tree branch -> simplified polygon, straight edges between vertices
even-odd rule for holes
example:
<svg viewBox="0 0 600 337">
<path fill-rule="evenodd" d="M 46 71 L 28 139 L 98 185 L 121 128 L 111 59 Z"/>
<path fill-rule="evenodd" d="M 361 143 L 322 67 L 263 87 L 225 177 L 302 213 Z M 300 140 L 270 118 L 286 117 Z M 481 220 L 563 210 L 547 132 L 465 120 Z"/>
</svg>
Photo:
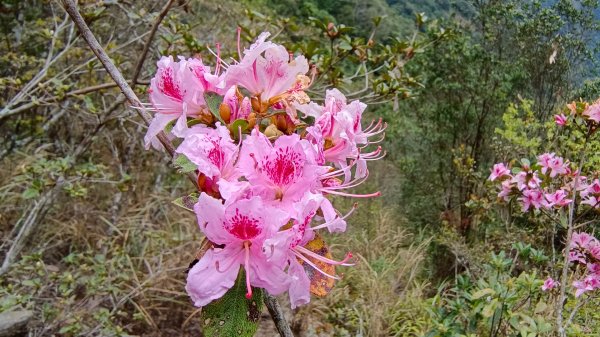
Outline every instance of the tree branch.
<svg viewBox="0 0 600 337">
<path fill-rule="evenodd" d="M 77 6 L 74 0 L 63 0 L 62 2 L 65 9 L 78 28 L 82 36 L 112 78 L 123 93 L 131 105 L 135 108 L 139 115 L 148 126 L 153 118 L 146 110 L 144 106 L 123 76 L 112 62 L 87 25 L 85 21 L 77 9 Z M 175 154 L 174 147 L 164 132 L 161 132 L 156 136 L 172 158 Z"/>
<path fill-rule="evenodd" d="M 153 38 L 157 31 L 161 23 L 171 7 L 175 0 L 169 0 L 162 9 L 158 15 L 151 29 L 149 38 L 147 42 L 144 46 L 144 48 L 138 59 L 135 70 L 134 74 L 131 81 L 132 85 L 133 85 L 137 82 L 147 55 L 152 43 Z"/>
<path fill-rule="evenodd" d="M 290 327 L 285 318 L 282 310 L 280 305 L 275 297 L 269 294 L 265 290 L 264 295 L 264 301 L 273 320 L 275 324 L 277 330 L 282 337 L 294 337 Z"/>
</svg>

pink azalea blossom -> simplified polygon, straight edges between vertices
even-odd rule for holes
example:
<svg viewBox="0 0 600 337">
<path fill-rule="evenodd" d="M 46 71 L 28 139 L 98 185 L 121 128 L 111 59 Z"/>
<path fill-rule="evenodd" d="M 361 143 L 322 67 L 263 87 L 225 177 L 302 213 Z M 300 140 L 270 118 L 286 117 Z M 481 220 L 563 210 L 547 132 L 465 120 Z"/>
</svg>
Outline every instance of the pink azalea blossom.
<svg viewBox="0 0 600 337">
<path fill-rule="evenodd" d="M 506 180 L 501 183 L 501 190 L 498 194 L 498 198 L 501 198 L 506 201 L 509 201 L 513 188 L 513 185 L 510 180 Z"/>
<path fill-rule="evenodd" d="M 297 201 L 318 184 L 319 176 L 326 173 L 330 169 L 316 164 L 314 148 L 307 140 L 301 140 L 297 134 L 280 136 L 273 145 L 266 136 L 254 129 L 249 137 L 244 140 L 242 147 L 239 165 L 240 170 L 252 186 L 253 193 L 260 196 L 266 200 L 281 202 L 283 208 L 290 208 L 292 203 Z"/>
<path fill-rule="evenodd" d="M 146 149 L 150 146 L 157 134 L 161 131 L 172 121 L 177 120 L 176 128 L 180 130 L 187 128 L 186 117 L 210 116 L 210 112 L 206 108 L 203 94 L 207 91 L 219 91 L 223 84 L 221 80 L 210 73 L 209 67 L 203 65 L 201 60 L 180 58 L 175 62 L 172 56 L 163 56 L 157 63 L 158 68 L 155 76 L 151 81 L 149 92 L 150 100 L 154 111 L 156 112 L 145 136 Z"/>
<path fill-rule="evenodd" d="M 595 123 L 600 123 L 600 103 L 596 103 L 591 105 L 583 112 L 583 115 L 587 117 L 588 119 L 597 122 Z"/>
<path fill-rule="evenodd" d="M 555 123 L 560 126 L 565 126 L 567 123 L 567 117 L 563 114 L 556 114 L 555 116 L 554 114 Z"/>
<path fill-rule="evenodd" d="M 592 291 L 600 287 L 600 281 L 597 276 L 593 275 L 589 275 L 582 281 L 575 281 L 573 282 L 573 286 L 576 290 L 575 295 L 576 297 L 580 297 L 583 293 L 590 291 Z"/>
<path fill-rule="evenodd" d="M 260 35 L 255 43 L 248 49 L 244 50 L 244 54 L 239 63 L 231 65 L 227 70 L 226 81 L 229 84 L 236 84 L 248 90 L 253 96 L 258 97 L 259 105 L 264 106 L 265 108 L 282 100 L 284 95 L 296 84 L 298 75 L 302 75 L 307 73 L 309 69 L 308 62 L 304 56 L 298 56 L 290 61 L 290 55 L 286 49 L 282 46 L 266 40 L 270 34 L 265 32 Z"/>
<path fill-rule="evenodd" d="M 306 115 L 315 118 L 315 125 L 307 128 L 308 138 L 323 147 L 324 158 L 340 167 L 347 167 L 347 159 L 363 161 L 357 165 L 363 166 L 366 161 L 381 159 L 383 154 L 380 147 L 370 152 L 361 151 L 368 145 L 379 143 L 383 137 L 374 140 L 373 137 L 382 135 L 387 125 L 382 120 L 374 121 L 364 131 L 361 125 L 362 115 L 367 105 L 356 100 L 348 103 L 346 98 L 338 89 L 331 89 L 326 92 L 325 105 L 319 105 L 313 102 L 303 105 L 295 106 Z M 364 169 L 356 173 L 360 177 L 365 174 Z"/>
<path fill-rule="evenodd" d="M 541 170 L 544 175 L 549 171 L 550 173 L 550 177 L 553 178 L 560 173 L 562 175 L 567 173 L 568 164 L 564 163 L 563 158 L 557 156 L 553 153 L 544 153 L 538 157 L 538 165 L 542 166 Z"/>
<path fill-rule="evenodd" d="M 587 263 L 586 262 L 585 257 L 580 251 L 572 250 L 569 253 L 568 261 L 571 263 L 576 262 L 583 264 Z"/>
<path fill-rule="evenodd" d="M 498 164 L 494 164 L 493 169 L 492 167 L 491 173 L 488 179 L 491 181 L 493 181 L 499 178 L 506 176 L 510 176 L 510 170 L 502 163 L 496 163 Z"/>
<path fill-rule="evenodd" d="M 582 249 L 587 249 L 590 243 L 595 241 L 596 239 L 592 236 L 587 233 L 583 232 L 574 232 L 572 235 L 571 244 L 571 248 L 576 248 L 578 247 Z"/>
<path fill-rule="evenodd" d="M 288 229 L 278 232 L 270 239 L 265 242 L 266 250 L 272 252 L 269 261 L 277 265 L 284 266 L 288 266 L 288 274 L 290 277 L 290 282 L 289 293 L 292 309 L 300 305 L 307 304 L 310 300 L 310 281 L 307 268 L 313 269 L 309 273 L 317 272 L 322 274 L 327 277 L 335 279 L 339 279 L 337 276 L 328 274 L 311 261 L 309 258 L 331 265 L 336 265 L 351 266 L 346 262 L 353 256 L 349 252 L 343 261 L 336 261 L 325 257 L 302 247 L 314 238 L 314 230 L 328 226 L 327 223 L 312 227 L 310 225 L 312 220 L 320 206 L 318 202 L 313 198 L 305 198 L 296 205 L 293 218 L 293 225 Z M 303 261 L 308 267 L 303 267 L 299 262 L 299 260 Z"/>
<path fill-rule="evenodd" d="M 598 179 L 594 179 L 591 184 L 588 185 L 583 189 L 581 193 L 580 193 L 582 197 L 586 197 L 590 195 L 599 196 L 600 196 L 600 180 Z"/>
<path fill-rule="evenodd" d="M 583 204 L 586 204 L 592 207 L 597 208 L 600 206 L 600 198 L 593 196 L 589 196 L 580 202 Z"/>
<path fill-rule="evenodd" d="M 588 253 L 592 258 L 597 260 L 600 261 L 600 242 L 597 240 L 593 240 L 589 245 L 588 243 L 587 251 Z"/>
<path fill-rule="evenodd" d="M 588 263 L 587 265 L 587 269 L 590 274 L 600 275 L 600 263 Z"/>
<path fill-rule="evenodd" d="M 582 198 L 582 204 L 586 204 L 592 207 L 596 208 L 600 206 L 600 180 L 595 179 L 591 184 L 587 185 L 581 190 L 580 194 Z"/>
<path fill-rule="evenodd" d="M 568 173 L 568 164 L 563 162 L 563 158 L 559 157 L 556 157 L 551 160 L 550 159 L 550 164 L 548 168 L 550 169 L 550 177 L 553 178 L 557 175 L 563 175 Z"/>
<path fill-rule="evenodd" d="M 201 230 L 211 242 L 218 245 L 208 251 L 191 269 L 188 274 L 186 289 L 196 306 L 203 306 L 220 297 L 233 286 L 238 275 L 240 267 L 243 266 L 246 274 L 247 299 L 253 295 L 251 286 L 265 288 L 270 294 L 277 295 L 288 289 L 289 283 L 287 274 L 275 264 L 269 263 L 263 245 L 266 239 L 272 237 L 281 227 L 287 223 L 289 216 L 283 211 L 264 204 L 259 197 L 240 200 L 225 206 L 219 200 L 202 193 L 198 202 L 194 207 Z"/>
<path fill-rule="evenodd" d="M 522 202 L 522 211 L 527 212 L 532 205 L 536 210 L 543 206 L 544 201 L 544 197 L 543 193 L 539 190 L 527 189 L 523 191 L 523 196 L 518 199 Z"/>
<path fill-rule="evenodd" d="M 532 189 L 539 188 L 541 181 L 536 172 L 521 171 L 513 176 L 511 180 L 512 183 L 516 183 L 519 190 L 522 191 L 527 188 Z"/>
<path fill-rule="evenodd" d="M 216 51 L 217 64 L 213 72 L 198 59 L 163 57 L 158 63 L 158 69 L 148 92 L 154 117 L 145 137 L 146 146 L 159 147 L 155 136 L 169 127 L 166 137 L 175 140 L 177 156 L 184 156 L 194 165 L 200 197 L 194 207 L 199 227 L 212 246 L 188 272 L 186 289 L 195 306 L 203 306 L 224 295 L 235 283 L 243 267 L 248 298 L 252 297 L 252 287 L 263 288 L 274 296 L 288 290 L 293 308 L 310 301 L 311 274 L 318 273 L 337 279 L 335 272 L 328 273 L 313 261 L 331 265 L 349 266 L 350 253 L 339 262 L 304 247 L 315 237 L 316 231 L 342 232 L 346 230 L 346 220 L 356 209 L 357 203 L 344 215 L 335 208 L 329 197 L 333 195 L 360 198 L 379 196 L 381 192 L 357 194 L 350 191 L 364 182 L 368 176 L 367 162 L 382 158 L 384 153 L 378 143 L 383 140 L 386 124 L 379 118 L 363 129 L 361 122 L 366 105 L 357 100 L 350 101 L 337 89 L 328 90 L 323 105 L 312 104 L 306 90 L 312 82 L 307 76 L 308 62 L 304 56 L 292 57 L 284 47 L 267 40 L 268 33 L 263 33 L 252 46 L 241 53 L 238 29 L 238 53 L 241 59 L 228 64 L 222 61 L 219 44 Z M 528 190 L 538 189 L 539 178 L 533 173 L 506 181 L 506 199 L 513 188 L 511 182 Z M 220 95 L 218 123 L 208 108 L 204 97 L 208 91 Z M 255 126 L 248 135 L 246 130 L 234 130 L 233 123 L 240 118 Z M 314 118 L 314 123 L 300 126 L 297 111 Z M 503 165 L 497 168 L 495 179 L 511 174 Z M 528 204 L 537 208 L 539 200 L 530 194 Z M 271 123 L 264 132 L 265 121 Z M 274 127 L 285 132 L 272 132 Z"/>
<path fill-rule="evenodd" d="M 547 201 L 544 205 L 548 208 L 555 207 L 563 207 L 567 205 L 572 202 L 572 200 L 567 198 L 568 195 L 566 191 L 562 190 L 558 190 L 553 193 L 549 193 L 545 194 L 545 197 Z"/>
<path fill-rule="evenodd" d="M 228 129 L 217 122 L 215 129 L 199 125 L 191 128 L 186 132 L 186 136 L 183 141 L 176 150 L 176 152 L 184 155 L 193 163 L 197 166 L 199 173 L 204 175 L 208 180 L 214 189 L 221 178 L 229 181 L 236 181 L 240 175 L 234 164 L 238 155 L 238 146 L 233 143 Z"/>
<path fill-rule="evenodd" d="M 552 289 L 559 285 L 559 282 L 558 282 L 554 280 L 550 277 L 548 277 L 545 281 L 541 288 L 543 291 L 547 291 Z"/>
</svg>

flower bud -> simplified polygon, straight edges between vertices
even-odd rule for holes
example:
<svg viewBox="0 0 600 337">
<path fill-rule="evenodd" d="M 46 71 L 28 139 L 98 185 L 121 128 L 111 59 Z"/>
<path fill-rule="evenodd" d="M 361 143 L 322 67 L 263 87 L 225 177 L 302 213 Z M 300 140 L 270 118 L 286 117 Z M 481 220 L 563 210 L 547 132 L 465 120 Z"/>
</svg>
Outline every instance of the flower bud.
<svg viewBox="0 0 600 337">
<path fill-rule="evenodd" d="M 269 138 L 275 138 L 280 136 L 284 133 L 280 131 L 275 124 L 270 124 L 265 130 L 264 134 Z"/>
<path fill-rule="evenodd" d="M 231 110 L 228 104 L 222 103 L 219 107 L 219 112 L 220 116 L 223 120 L 226 123 L 230 123 L 231 114 Z"/>
<path fill-rule="evenodd" d="M 248 125 L 248 129 L 253 129 L 256 123 L 256 113 L 253 112 L 249 114 L 247 119 L 249 123 Z"/>
</svg>

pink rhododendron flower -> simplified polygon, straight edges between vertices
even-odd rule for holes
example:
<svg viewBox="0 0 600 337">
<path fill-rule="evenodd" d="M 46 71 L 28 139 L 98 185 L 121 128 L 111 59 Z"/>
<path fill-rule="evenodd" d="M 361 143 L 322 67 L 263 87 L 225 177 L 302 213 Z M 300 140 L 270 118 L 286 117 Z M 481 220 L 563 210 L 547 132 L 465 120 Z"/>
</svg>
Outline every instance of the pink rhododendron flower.
<svg viewBox="0 0 600 337">
<path fill-rule="evenodd" d="M 539 190 L 527 189 L 523 191 L 523 196 L 518 199 L 522 202 L 522 211 L 527 212 L 532 205 L 536 210 L 543 206 L 544 201 L 544 197 L 543 193 Z"/>
<path fill-rule="evenodd" d="M 493 169 L 492 167 L 491 173 L 488 179 L 491 181 L 493 181 L 499 178 L 506 176 L 510 176 L 510 170 L 502 163 L 496 163 L 498 164 L 494 164 Z"/>
<path fill-rule="evenodd" d="M 197 117 L 203 115 L 210 118 L 210 113 L 206 108 L 203 94 L 207 91 L 218 91 L 222 84 L 220 79 L 211 74 L 209 67 L 203 65 L 201 60 L 181 58 L 175 62 L 172 56 L 163 56 L 157 63 L 158 68 L 155 76 L 151 81 L 149 92 L 153 110 L 156 112 L 145 136 L 146 149 L 150 146 L 155 136 L 167 126 L 171 121 L 178 120 L 176 128 L 181 130 L 187 128 L 186 117 Z"/>
<path fill-rule="evenodd" d="M 532 189 L 539 188 L 541 181 L 536 172 L 521 171 L 512 177 L 511 182 L 516 183 L 519 190 L 522 191 L 527 188 Z"/>
<path fill-rule="evenodd" d="M 366 105 L 358 101 L 349 102 L 338 89 L 327 90 L 323 106 L 312 103 L 306 91 L 312 80 L 305 76 L 309 63 L 303 55 L 292 58 L 284 47 L 267 40 L 268 33 L 263 33 L 253 45 L 242 53 L 238 42 L 239 61 L 229 65 L 221 59 L 219 45 L 216 52 L 217 64 L 213 72 L 198 59 L 163 57 L 158 63 L 158 69 L 149 91 L 154 117 L 145 138 L 146 145 L 156 145 L 156 135 L 173 123 L 167 137 L 178 140 L 176 152 L 195 165 L 199 198 L 194 207 L 200 229 L 212 246 L 188 272 L 186 290 L 196 306 L 203 306 L 222 296 L 234 285 L 242 267 L 245 273 L 246 298 L 252 297 L 252 287 L 261 287 L 273 295 L 289 291 L 292 308 L 310 302 L 311 273 L 321 273 L 327 277 L 336 278 L 335 272 L 327 272 L 323 265 L 348 265 L 349 254 L 341 261 L 335 261 L 305 247 L 314 239 L 316 231 L 342 232 L 346 230 L 346 220 L 356 208 L 356 203 L 343 217 L 328 198 L 332 195 L 361 198 L 379 196 L 380 192 L 365 194 L 351 193 L 351 189 L 363 183 L 368 177 L 367 162 L 382 158 L 384 154 L 380 146 L 367 150 L 368 146 L 382 142 L 386 125 L 379 119 L 363 129 L 361 123 Z M 524 176 L 523 184 L 527 186 L 535 184 L 537 176 Z M 209 108 L 207 102 L 206 92 L 211 92 Z M 537 198 L 529 202 L 536 207 Z M 297 111 L 305 112 L 299 117 Z"/>
<path fill-rule="evenodd" d="M 304 56 L 298 56 L 290 61 L 290 55 L 286 49 L 282 46 L 266 40 L 270 34 L 265 32 L 260 35 L 255 43 L 248 49 L 244 50 L 244 55 L 239 63 L 231 65 L 227 70 L 226 81 L 229 84 L 236 84 L 248 90 L 253 96 L 257 97 L 257 104 L 260 109 L 265 109 L 274 104 L 281 101 L 291 88 L 296 84 L 298 75 L 304 75 L 309 71 L 308 62 Z"/>
<path fill-rule="evenodd" d="M 562 175 L 567 173 L 568 165 L 563 162 L 563 158 L 557 156 L 553 153 L 546 153 L 538 156 L 538 164 L 542 166 L 541 171 L 544 175 L 549 171 L 550 177 L 553 178 L 560 173 Z"/>
<path fill-rule="evenodd" d="M 314 142 L 319 143 L 323 142 L 323 153 L 325 159 L 341 167 L 347 166 L 347 159 L 374 160 L 381 158 L 381 147 L 367 153 L 361 153 L 360 144 L 363 148 L 371 144 L 378 143 L 381 139 L 375 140 L 369 139 L 385 132 L 386 124 L 380 120 L 363 130 L 361 125 L 362 115 L 366 105 L 358 101 L 347 102 L 346 98 L 337 88 L 326 91 L 325 105 L 321 106 L 313 102 L 305 105 L 297 105 L 298 110 L 302 111 L 306 116 L 315 117 L 315 125 L 307 129 L 310 139 Z"/>
<path fill-rule="evenodd" d="M 600 206 L 600 180 L 596 179 L 592 183 L 582 186 L 580 194 L 583 199 L 581 204 L 586 204 L 591 206 L 596 207 Z"/>
<path fill-rule="evenodd" d="M 592 291 L 600 287 L 600 281 L 597 276 L 593 275 L 589 275 L 582 281 L 575 281 L 573 282 L 573 286 L 576 290 L 575 295 L 576 297 L 580 297 L 583 293 L 590 291 Z"/>
<path fill-rule="evenodd" d="M 571 245 L 571 249 L 576 248 L 587 249 L 590 243 L 595 241 L 596 239 L 592 236 L 587 233 L 583 232 L 575 232 L 572 234 Z"/>
<path fill-rule="evenodd" d="M 593 121 L 597 123 L 600 123 L 600 103 L 595 103 L 587 107 L 583 113 L 583 115 L 587 117 L 588 119 Z"/>
<path fill-rule="evenodd" d="M 575 232 L 572 236 L 570 244 L 569 257 L 569 262 L 575 262 L 586 266 L 586 275 L 584 279 L 573 282 L 573 286 L 576 290 L 575 296 L 577 297 L 581 296 L 585 292 L 594 290 L 600 288 L 600 263 L 598 263 L 600 255 L 600 242 L 592 236 L 584 232 Z"/>
<path fill-rule="evenodd" d="M 327 226 L 327 224 L 311 227 L 310 224 L 317 211 L 319 204 L 315 199 L 309 198 L 305 198 L 302 202 L 298 204 L 296 209 L 292 227 L 277 233 L 270 239 L 265 242 L 268 251 L 270 247 L 272 254 L 269 260 L 278 265 L 289 265 L 288 269 L 288 273 L 290 277 L 290 286 L 289 295 L 292 308 L 308 303 L 310 299 L 310 281 L 306 269 L 299 263 L 299 259 L 315 270 L 312 272 L 318 272 L 330 278 L 338 279 L 337 276 L 328 274 L 308 259 L 309 257 L 321 262 L 332 265 L 336 265 L 351 266 L 347 262 L 353 255 L 349 253 L 343 261 L 332 260 L 317 254 L 303 247 L 306 244 L 314 237 L 314 230 Z"/>
<path fill-rule="evenodd" d="M 556 114 L 555 116 L 554 114 L 555 123 L 560 126 L 565 126 L 567 123 L 567 117 L 563 114 Z"/>
<path fill-rule="evenodd" d="M 513 186 L 511 182 L 512 181 L 506 180 L 501 183 L 501 190 L 498 194 L 498 198 L 501 198 L 506 201 L 509 201 L 509 197 L 512 192 Z"/>
<path fill-rule="evenodd" d="M 563 190 L 558 190 L 553 193 L 549 193 L 545 194 L 546 201 L 545 206 L 548 208 L 555 207 L 563 207 L 567 205 L 572 202 L 572 200 L 567 198 L 567 192 Z"/>
<path fill-rule="evenodd" d="M 584 264 L 586 263 L 585 257 L 581 252 L 573 250 L 572 249 L 569 253 L 568 260 L 570 263 L 574 262 L 578 262 Z"/>
<path fill-rule="evenodd" d="M 217 122 L 216 129 L 198 125 L 191 128 L 186 132 L 186 136 L 183 141 L 176 150 L 176 152 L 185 155 L 190 161 L 196 165 L 200 174 L 204 175 L 213 189 L 221 178 L 230 181 L 236 181 L 240 175 L 234 164 L 238 155 L 238 146 L 233 143 L 228 129 Z"/>
<path fill-rule="evenodd" d="M 559 285 L 559 282 L 554 281 L 551 277 L 548 277 L 545 281 L 541 288 L 543 291 L 547 291 L 552 289 Z"/>
<path fill-rule="evenodd" d="M 227 206 L 223 205 L 219 200 L 202 193 L 194 209 L 198 217 L 198 222 L 202 231 L 212 243 L 225 246 L 221 248 L 212 248 L 189 271 L 186 288 L 196 306 L 203 306 L 220 297 L 234 285 L 241 265 L 246 273 L 247 299 L 252 296 L 251 286 L 264 288 L 270 293 L 274 295 L 284 292 L 288 287 L 288 277 L 284 271 L 268 261 L 263 245 L 266 239 L 271 237 L 288 221 L 289 217 L 284 211 L 265 205 L 259 197 L 248 199 L 239 200 Z"/>
<path fill-rule="evenodd" d="M 554 157 L 550 162 L 550 164 L 548 168 L 550 169 L 550 177 L 553 178 L 557 175 L 563 175 L 568 173 L 568 163 L 564 163 L 562 157 Z"/>
<path fill-rule="evenodd" d="M 583 191 L 581 193 L 582 197 L 585 197 L 589 195 L 600 195 L 600 180 L 598 179 L 594 179 L 591 184 L 587 185 Z"/>
<path fill-rule="evenodd" d="M 280 136 L 273 145 L 266 136 L 255 129 L 243 142 L 239 167 L 252 186 L 253 193 L 260 196 L 266 200 L 281 202 L 286 207 L 290 207 L 292 203 L 297 201 L 318 184 L 319 176 L 329 172 L 327 167 L 317 165 L 313 146 L 306 140 L 301 140 L 297 134 Z"/>
</svg>

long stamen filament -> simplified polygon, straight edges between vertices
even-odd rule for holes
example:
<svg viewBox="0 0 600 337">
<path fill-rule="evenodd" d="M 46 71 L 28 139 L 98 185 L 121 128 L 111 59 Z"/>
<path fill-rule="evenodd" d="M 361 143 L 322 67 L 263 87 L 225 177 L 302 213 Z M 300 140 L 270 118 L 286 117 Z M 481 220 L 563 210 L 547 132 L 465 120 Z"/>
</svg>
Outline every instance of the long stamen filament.
<svg viewBox="0 0 600 337">
<path fill-rule="evenodd" d="M 241 35 L 241 27 L 237 27 L 237 50 L 239 58 L 240 62 L 242 58 L 240 43 Z"/>
<path fill-rule="evenodd" d="M 305 262 L 310 266 L 319 272 L 327 277 L 338 280 L 340 279 L 339 277 L 331 275 L 325 272 L 319 268 L 307 258 L 298 252 L 293 249 L 292 248 L 292 252 L 299 258 Z"/>
<path fill-rule="evenodd" d="M 323 189 L 322 191 L 325 193 L 343 196 L 349 197 L 364 198 L 376 197 L 381 196 L 381 192 L 379 191 L 374 193 L 368 194 L 355 194 L 340 192 L 339 191 Z"/>
<path fill-rule="evenodd" d="M 217 61 L 216 66 L 215 73 L 218 77 L 219 74 L 222 61 L 221 57 L 220 56 L 220 45 L 218 42 L 216 45 L 217 52 L 217 56 L 216 54 Z"/>
<path fill-rule="evenodd" d="M 337 217 L 331 221 L 315 226 L 311 227 L 311 229 L 316 230 L 327 227 L 331 224 L 336 221 L 343 220 L 347 219 L 354 211 L 358 206 L 358 203 L 354 203 L 353 207 L 350 210 L 347 214 L 341 217 Z"/>
<path fill-rule="evenodd" d="M 298 246 L 293 249 L 295 249 L 301 253 L 309 256 L 315 259 L 328 264 L 335 265 L 349 266 L 353 266 L 356 264 L 352 263 L 345 263 L 353 257 L 352 253 L 347 253 L 346 257 L 341 261 L 336 261 L 317 254 L 301 246 Z"/>
</svg>

